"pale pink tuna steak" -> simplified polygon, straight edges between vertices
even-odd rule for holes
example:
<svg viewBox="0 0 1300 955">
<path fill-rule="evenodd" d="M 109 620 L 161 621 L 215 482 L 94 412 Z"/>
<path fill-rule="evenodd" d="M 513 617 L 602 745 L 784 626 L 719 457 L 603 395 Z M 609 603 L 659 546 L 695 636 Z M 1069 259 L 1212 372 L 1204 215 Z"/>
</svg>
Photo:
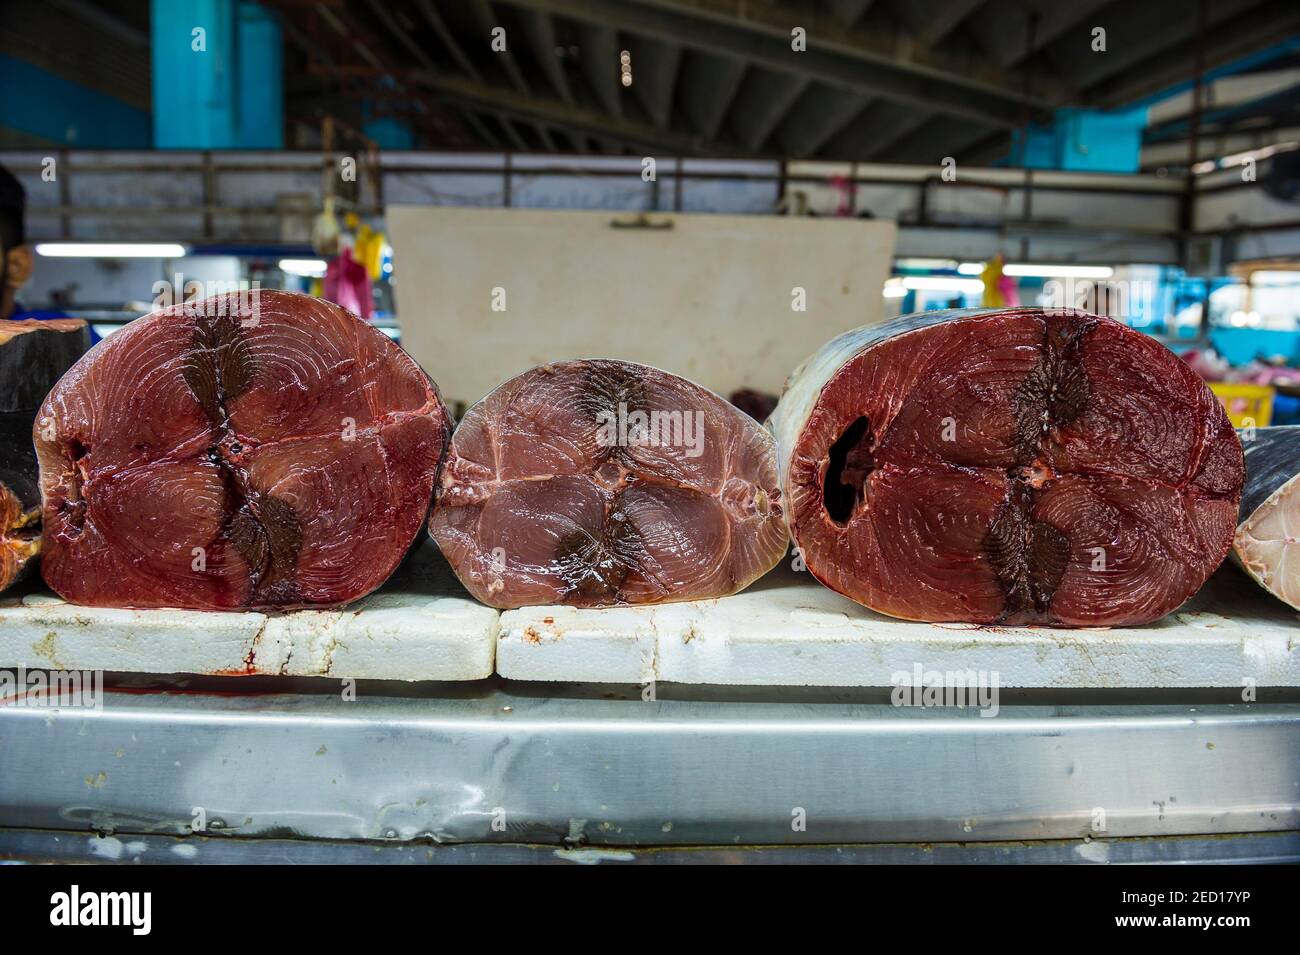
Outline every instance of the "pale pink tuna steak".
<svg viewBox="0 0 1300 955">
<path fill-rule="evenodd" d="M 61 379 L 45 401 L 35 428 L 43 504 L 43 574 L 50 587 L 70 602 L 106 607 L 218 609 L 272 609 L 340 605 L 374 591 L 395 569 L 425 522 L 451 423 L 434 385 L 419 367 L 385 335 L 334 304 L 291 293 L 259 290 L 173 307 L 137 320 L 95 347 Z"/>
<path fill-rule="evenodd" d="M 844 334 L 824 347 L 792 377 L 772 419 L 792 536 L 809 570 L 824 584 L 876 611 L 911 620 L 1080 625 L 1140 624 L 1169 613 L 1195 592 L 1222 561 L 1231 545 L 1243 479 L 1242 448 L 1220 403 L 1188 366 L 1154 340 L 1111 320 L 1083 314 L 1014 309 L 925 313 Z"/>
<path fill-rule="evenodd" d="M 477 599 L 499 608 L 557 604 L 594 607 L 718 597 L 735 593 L 772 568 L 787 547 L 772 438 L 753 420 L 720 397 L 684 379 L 644 366 L 618 361 L 576 361 L 538 367 L 507 382 L 469 410 L 454 432 L 429 530 L 463 583 Z"/>
</svg>

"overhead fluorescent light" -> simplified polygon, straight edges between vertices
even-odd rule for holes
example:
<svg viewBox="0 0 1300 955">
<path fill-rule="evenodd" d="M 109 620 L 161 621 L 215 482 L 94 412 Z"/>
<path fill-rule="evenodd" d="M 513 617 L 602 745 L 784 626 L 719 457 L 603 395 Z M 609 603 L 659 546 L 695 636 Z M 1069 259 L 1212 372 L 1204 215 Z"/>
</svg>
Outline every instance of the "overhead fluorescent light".
<svg viewBox="0 0 1300 955">
<path fill-rule="evenodd" d="M 35 248 L 37 254 L 44 257 L 108 258 L 179 258 L 187 254 L 186 246 L 174 243 L 38 243 Z"/>
<path fill-rule="evenodd" d="M 981 275 L 987 266 L 982 262 L 962 262 L 957 267 L 957 272 L 961 275 Z"/>
<path fill-rule="evenodd" d="M 938 276 L 908 276 L 902 278 L 901 283 L 902 287 L 908 290 L 929 291 L 944 291 L 959 292 L 967 294 L 982 294 L 984 290 L 984 283 L 978 279 Z"/>
<path fill-rule="evenodd" d="M 1114 274 L 1114 268 L 1106 266 L 1068 265 L 1021 263 L 1009 263 L 1004 266 L 1002 271 L 1006 275 L 1015 277 L 1072 278 L 1109 278 Z"/>
<path fill-rule="evenodd" d="M 896 285 L 892 285 L 886 284 L 883 290 L 883 297 L 888 298 L 903 298 L 908 294 L 908 290 L 900 284 Z"/>
<path fill-rule="evenodd" d="M 1300 271 L 1280 270 L 1257 270 L 1250 274 L 1250 284 L 1260 286 L 1278 286 L 1300 284 Z"/>
<path fill-rule="evenodd" d="M 940 258 L 909 257 L 895 259 L 895 268 L 922 270 L 951 270 L 957 267 L 957 260 Z"/>
<path fill-rule="evenodd" d="M 304 277 L 323 277 L 327 272 L 327 263 L 322 259 L 284 259 L 279 261 L 278 265 L 281 270 L 287 273 Z"/>
<path fill-rule="evenodd" d="M 1268 145 L 1255 149 L 1227 155 L 1217 160 L 1205 160 L 1191 165 L 1192 172 L 1197 175 L 1203 175 L 1213 172 L 1217 169 L 1243 165 L 1248 162 L 1266 159 L 1278 153 L 1287 152 L 1300 148 L 1300 141 L 1288 141 Z"/>
</svg>

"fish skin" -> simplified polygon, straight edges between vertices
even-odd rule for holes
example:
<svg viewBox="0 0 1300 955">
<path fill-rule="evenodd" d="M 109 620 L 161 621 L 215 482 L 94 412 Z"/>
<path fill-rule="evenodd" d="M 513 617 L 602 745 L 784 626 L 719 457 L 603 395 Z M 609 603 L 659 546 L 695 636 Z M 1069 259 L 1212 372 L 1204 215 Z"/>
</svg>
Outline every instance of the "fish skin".
<svg viewBox="0 0 1300 955">
<path fill-rule="evenodd" d="M 1247 474 L 1239 512 L 1239 523 L 1233 538 L 1233 560 L 1257 583 L 1271 594 L 1294 608 L 1300 609 L 1300 548 L 1295 541 L 1300 535 L 1300 425 L 1239 429 L 1245 456 Z"/>
</svg>

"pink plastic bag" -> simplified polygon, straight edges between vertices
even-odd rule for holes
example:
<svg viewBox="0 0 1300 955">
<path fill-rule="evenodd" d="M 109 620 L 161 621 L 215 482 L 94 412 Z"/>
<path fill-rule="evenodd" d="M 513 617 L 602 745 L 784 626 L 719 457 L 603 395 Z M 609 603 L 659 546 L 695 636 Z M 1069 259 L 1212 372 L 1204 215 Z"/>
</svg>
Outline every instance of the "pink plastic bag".
<svg viewBox="0 0 1300 955">
<path fill-rule="evenodd" d="M 372 293 L 371 282 L 367 269 L 352 257 L 351 249 L 344 247 L 339 255 L 329 262 L 323 282 L 323 297 L 353 312 L 364 319 L 369 320 L 372 313 Z"/>
</svg>

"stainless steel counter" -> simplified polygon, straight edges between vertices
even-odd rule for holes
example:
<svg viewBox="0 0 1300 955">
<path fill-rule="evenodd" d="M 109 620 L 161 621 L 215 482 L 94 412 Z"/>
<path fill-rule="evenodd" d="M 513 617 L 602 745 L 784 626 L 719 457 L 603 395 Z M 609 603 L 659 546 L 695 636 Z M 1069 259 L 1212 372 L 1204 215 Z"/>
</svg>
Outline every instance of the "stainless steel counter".
<svg viewBox="0 0 1300 955">
<path fill-rule="evenodd" d="M 1300 855 L 1300 707 L 1293 694 L 1250 705 L 1210 702 L 1216 695 L 1183 690 L 1179 702 L 1139 703 L 1141 692 L 1076 697 L 1005 691 L 998 716 L 987 719 L 974 710 L 896 708 L 880 692 L 658 686 L 657 701 L 643 702 L 640 688 L 515 683 L 411 684 L 361 683 L 354 702 L 342 700 L 337 681 L 254 679 L 163 682 L 108 693 L 102 711 L 9 705 L 0 712 L 0 853 L 38 855 L 36 844 L 73 829 L 68 844 L 88 858 L 103 857 L 105 842 L 84 838 L 94 830 L 129 848 L 133 836 L 190 836 L 181 844 L 230 846 L 205 853 L 265 852 L 266 840 L 354 840 L 406 848 L 444 843 L 526 844 L 563 850 L 656 846 L 854 846 L 852 853 L 906 855 L 897 843 L 996 843 L 1071 840 L 1054 848 L 1082 861 L 1108 861 L 1131 838 L 1270 832 L 1268 840 L 1219 854 L 1279 858 Z M 1218 846 L 1204 838 L 1180 845 Z"/>
</svg>

